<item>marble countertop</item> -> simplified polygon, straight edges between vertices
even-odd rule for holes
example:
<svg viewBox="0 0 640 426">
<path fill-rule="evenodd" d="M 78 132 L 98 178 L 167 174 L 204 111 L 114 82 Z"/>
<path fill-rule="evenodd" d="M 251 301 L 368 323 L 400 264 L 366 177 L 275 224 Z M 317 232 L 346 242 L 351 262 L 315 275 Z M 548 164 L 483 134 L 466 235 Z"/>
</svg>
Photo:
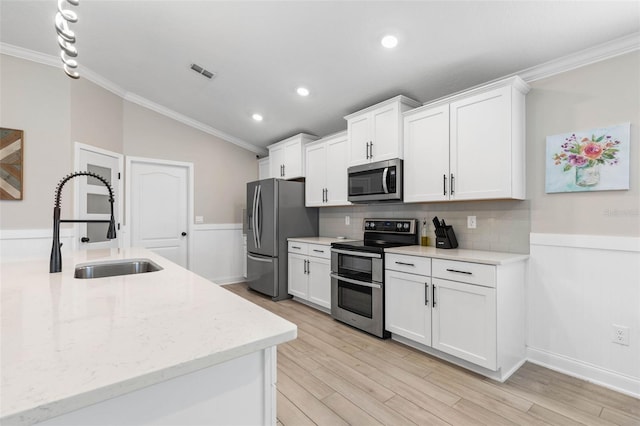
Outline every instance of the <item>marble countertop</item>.
<svg viewBox="0 0 640 426">
<path fill-rule="evenodd" d="M 141 249 L 108 249 L 79 252 L 63 256 L 62 273 L 48 273 L 49 259 L 8 262 L 0 264 L 2 343 L 2 366 L 0 424 L 32 424 L 94 403 L 220 363 L 294 339 L 298 330 L 294 324 L 147 250 Z M 123 258 L 148 258 L 165 268 L 157 272 L 97 279 L 75 279 L 72 274 L 77 263 Z"/>
<path fill-rule="evenodd" d="M 307 243 L 325 245 L 330 246 L 333 242 L 338 242 L 357 241 L 354 239 L 343 238 L 333 237 L 290 237 L 287 241 L 293 241 Z"/>
<path fill-rule="evenodd" d="M 407 246 L 385 249 L 385 253 L 391 253 L 443 259 L 448 260 L 453 260 L 477 263 L 495 265 L 505 264 L 513 262 L 523 261 L 529 258 L 529 254 L 522 254 L 498 252 L 476 250 L 460 249 L 438 249 L 432 246 L 424 246 L 415 245 L 411 246 Z"/>
</svg>

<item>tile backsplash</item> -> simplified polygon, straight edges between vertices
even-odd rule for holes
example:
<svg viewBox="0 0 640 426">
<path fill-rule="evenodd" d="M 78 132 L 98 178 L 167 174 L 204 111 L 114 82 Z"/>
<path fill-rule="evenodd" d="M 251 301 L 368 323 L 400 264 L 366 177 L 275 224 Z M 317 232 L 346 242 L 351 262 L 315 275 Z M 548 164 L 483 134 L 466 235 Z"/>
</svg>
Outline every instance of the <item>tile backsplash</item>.
<svg viewBox="0 0 640 426">
<path fill-rule="evenodd" d="M 437 216 L 453 226 L 460 248 L 519 253 L 529 253 L 530 215 L 530 201 L 498 200 L 494 201 L 453 202 L 441 203 L 381 204 L 357 205 L 341 207 L 330 207 L 320 208 L 319 228 L 321 236 L 342 236 L 361 239 L 363 234 L 363 218 L 405 218 L 418 219 L 420 224 L 426 219 L 428 226 L 429 245 L 435 245 L 435 236 L 432 218 Z M 467 229 L 467 216 L 477 216 L 477 229 Z M 350 224 L 346 226 L 345 219 L 348 215 Z"/>
</svg>

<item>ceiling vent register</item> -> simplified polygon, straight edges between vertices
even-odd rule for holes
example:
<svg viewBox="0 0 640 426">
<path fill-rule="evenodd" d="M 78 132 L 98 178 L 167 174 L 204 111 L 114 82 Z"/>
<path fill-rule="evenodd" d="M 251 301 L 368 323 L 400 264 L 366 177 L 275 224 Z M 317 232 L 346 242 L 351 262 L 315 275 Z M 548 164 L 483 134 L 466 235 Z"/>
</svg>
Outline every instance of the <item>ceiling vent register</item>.
<svg viewBox="0 0 640 426">
<path fill-rule="evenodd" d="M 216 74 L 208 70 L 207 70 L 200 66 L 194 63 L 195 64 L 191 64 L 191 69 L 200 74 L 208 78 L 208 79 L 212 79 Z"/>
</svg>

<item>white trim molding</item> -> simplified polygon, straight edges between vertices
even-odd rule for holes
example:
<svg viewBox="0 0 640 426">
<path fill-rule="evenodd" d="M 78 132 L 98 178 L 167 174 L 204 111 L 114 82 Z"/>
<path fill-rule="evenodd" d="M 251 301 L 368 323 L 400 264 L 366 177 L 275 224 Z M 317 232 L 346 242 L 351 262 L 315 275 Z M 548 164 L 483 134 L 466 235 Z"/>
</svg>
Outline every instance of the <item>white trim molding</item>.
<svg viewBox="0 0 640 426">
<path fill-rule="evenodd" d="M 609 236 L 599 235 L 552 234 L 535 233 L 530 233 L 530 245 L 549 246 L 575 248 L 598 249 L 606 250 L 623 251 L 640 252 L 640 238 L 636 237 Z"/>
<path fill-rule="evenodd" d="M 0 230 L 0 261 L 4 262 L 9 261 L 16 261 L 37 258 L 50 257 L 51 249 L 53 242 L 53 231 L 51 227 L 44 229 L 6 229 Z M 60 240 L 63 244 L 62 249 L 63 255 L 71 251 L 75 237 L 75 233 L 73 227 L 69 228 L 65 227 L 60 229 Z"/>
</svg>

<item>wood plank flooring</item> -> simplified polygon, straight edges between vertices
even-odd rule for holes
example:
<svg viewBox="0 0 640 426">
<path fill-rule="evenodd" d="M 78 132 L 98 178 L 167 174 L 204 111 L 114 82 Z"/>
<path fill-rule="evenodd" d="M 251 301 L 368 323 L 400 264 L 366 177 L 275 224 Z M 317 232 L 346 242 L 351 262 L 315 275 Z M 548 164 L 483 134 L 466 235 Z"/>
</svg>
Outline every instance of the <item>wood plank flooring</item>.
<svg viewBox="0 0 640 426">
<path fill-rule="evenodd" d="M 298 326 L 298 338 L 278 347 L 278 381 L 277 408 L 279 425 L 516 425 L 640 425 L 640 400 L 607 389 L 527 362 L 506 382 L 501 384 L 388 339 L 378 339 L 333 320 L 330 316 L 292 300 L 277 302 L 248 289 L 244 282 L 223 287 L 289 320 Z"/>
</svg>

